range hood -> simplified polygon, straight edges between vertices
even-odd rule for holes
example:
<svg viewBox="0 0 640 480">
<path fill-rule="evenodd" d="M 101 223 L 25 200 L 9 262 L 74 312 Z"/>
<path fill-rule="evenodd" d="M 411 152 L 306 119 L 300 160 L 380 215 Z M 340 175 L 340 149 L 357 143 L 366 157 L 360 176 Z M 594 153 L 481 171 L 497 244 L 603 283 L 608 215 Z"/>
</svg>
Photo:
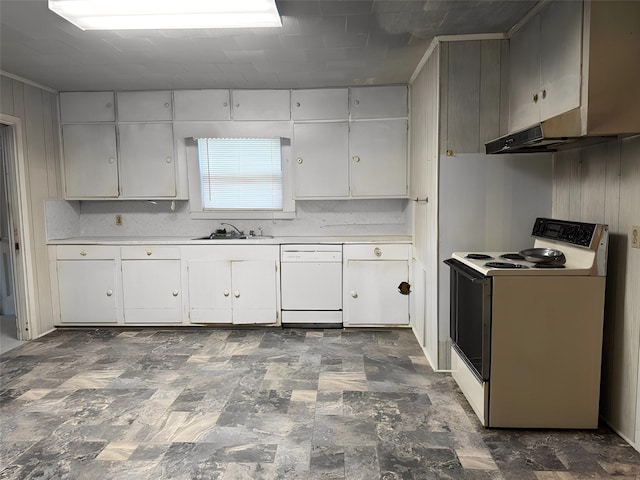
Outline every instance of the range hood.
<svg viewBox="0 0 640 480">
<path fill-rule="evenodd" d="M 609 141 L 619 137 L 619 135 L 584 135 L 576 134 L 575 129 L 567 128 L 561 128 L 562 121 L 558 122 L 556 118 L 537 124 L 525 129 L 500 137 L 485 144 L 486 154 L 519 153 L 552 152 L 560 150 L 585 146 Z"/>
</svg>

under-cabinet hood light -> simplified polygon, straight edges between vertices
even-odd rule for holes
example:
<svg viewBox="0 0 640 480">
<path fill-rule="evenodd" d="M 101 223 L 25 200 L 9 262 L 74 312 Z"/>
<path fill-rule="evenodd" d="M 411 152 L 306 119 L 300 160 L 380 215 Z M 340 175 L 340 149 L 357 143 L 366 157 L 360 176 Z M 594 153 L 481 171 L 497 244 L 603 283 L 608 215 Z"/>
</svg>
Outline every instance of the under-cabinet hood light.
<svg viewBox="0 0 640 480">
<path fill-rule="evenodd" d="M 281 27 L 282 23 L 274 0 L 48 0 L 48 8 L 83 30 L 169 29 L 230 28 Z"/>
</svg>

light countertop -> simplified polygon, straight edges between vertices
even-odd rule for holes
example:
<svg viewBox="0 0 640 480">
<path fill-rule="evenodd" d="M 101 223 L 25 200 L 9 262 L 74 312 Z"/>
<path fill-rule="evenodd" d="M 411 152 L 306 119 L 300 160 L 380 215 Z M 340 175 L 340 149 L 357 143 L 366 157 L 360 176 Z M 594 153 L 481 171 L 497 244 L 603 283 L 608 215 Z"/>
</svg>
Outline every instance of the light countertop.
<svg viewBox="0 0 640 480">
<path fill-rule="evenodd" d="M 308 236 L 252 237 L 244 239 L 195 240 L 191 237 L 181 237 L 177 236 L 165 237 L 139 237 L 109 237 L 105 236 L 97 237 L 82 237 L 48 240 L 46 244 L 53 245 L 234 245 L 251 244 L 270 245 L 293 244 L 348 244 L 371 243 L 412 243 L 412 237 L 407 235 L 369 235 L 365 236 Z"/>
</svg>

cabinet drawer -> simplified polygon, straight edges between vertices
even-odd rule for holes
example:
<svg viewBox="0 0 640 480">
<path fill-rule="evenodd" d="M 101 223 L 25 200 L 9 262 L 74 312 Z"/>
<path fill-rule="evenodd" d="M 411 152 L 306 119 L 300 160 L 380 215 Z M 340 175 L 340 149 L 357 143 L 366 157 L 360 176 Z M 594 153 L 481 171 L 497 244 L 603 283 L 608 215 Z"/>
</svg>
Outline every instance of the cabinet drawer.
<svg viewBox="0 0 640 480">
<path fill-rule="evenodd" d="M 118 256 L 118 247 L 99 246 L 91 245 L 61 245 L 57 247 L 57 260 L 64 260 L 89 259 L 116 259 Z"/>
<path fill-rule="evenodd" d="M 121 248 L 121 255 L 123 260 L 155 259 L 180 259 L 180 248 L 178 247 L 161 246 L 153 245 L 149 245 L 147 246 L 126 246 Z"/>
<path fill-rule="evenodd" d="M 173 117 L 172 110 L 171 91 L 146 91 L 142 92 L 117 92 L 118 118 L 119 121 L 170 121 Z"/>
<path fill-rule="evenodd" d="M 344 245 L 344 257 L 345 261 L 352 260 L 408 260 L 410 255 L 410 246 L 406 244 L 361 244 L 359 245 Z"/>
<path fill-rule="evenodd" d="M 115 121 L 114 92 L 62 92 L 59 94 L 61 123 L 107 122 L 111 122 Z"/>
</svg>

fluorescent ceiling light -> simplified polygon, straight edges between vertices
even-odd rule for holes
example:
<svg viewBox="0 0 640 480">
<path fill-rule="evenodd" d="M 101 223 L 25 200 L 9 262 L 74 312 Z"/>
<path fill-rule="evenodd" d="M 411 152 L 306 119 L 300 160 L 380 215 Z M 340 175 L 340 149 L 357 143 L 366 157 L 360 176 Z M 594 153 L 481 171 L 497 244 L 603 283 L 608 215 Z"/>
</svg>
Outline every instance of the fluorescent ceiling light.
<svg viewBox="0 0 640 480">
<path fill-rule="evenodd" d="M 274 0 L 48 0 L 48 8 L 83 30 L 159 29 L 235 28 L 281 27 L 282 23 Z"/>
</svg>

